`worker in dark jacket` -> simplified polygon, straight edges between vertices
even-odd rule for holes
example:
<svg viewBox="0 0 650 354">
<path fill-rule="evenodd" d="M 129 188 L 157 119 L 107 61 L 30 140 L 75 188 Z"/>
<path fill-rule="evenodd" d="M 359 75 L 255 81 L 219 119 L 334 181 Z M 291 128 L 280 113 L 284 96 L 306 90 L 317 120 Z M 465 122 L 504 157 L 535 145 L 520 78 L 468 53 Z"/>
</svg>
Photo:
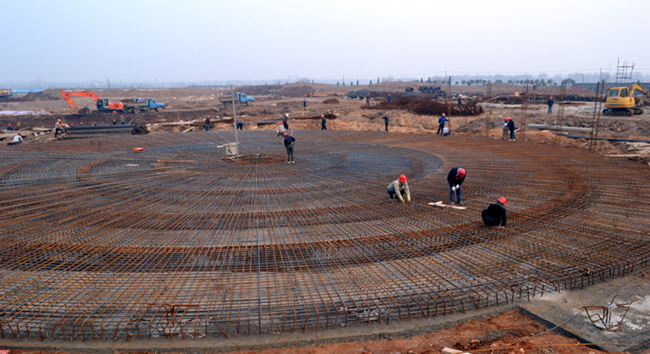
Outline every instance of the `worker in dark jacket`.
<svg viewBox="0 0 650 354">
<path fill-rule="evenodd" d="M 550 114 L 552 113 L 552 109 L 554 102 L 554 98 L 551 96 L 549 96 L 549 98 L 547 102 L 548 108 L 548 113 Z"/>
<path fill-rule="evenodd" d="M 382 119 L 384 120 L 385 126 L 385 131 L 387 132 L 389 131 L 389 127 L 390 119 L 388 113 L 389 112 L 384 112 L 384 116 L 383 114 Z"/>
<path fill-rule="evenodd" d="M 507 117 L 503 120 L 506 121 L 507 128 L 509 132 L 509 141 L 516 141 L 515 131 L 516 129 L 514 121 L 510 118 L 512 117 Z"/>
<path fill-rule="evenodd" d="M 446 122 L 448 122 L 448 120 L 445 113 L 442 113 L 438 120 L 439 126 L 437 132 L 437 134 L 443 134 L 443 130 L 445 126 Z"/>
<path fill-rule="evenodd" d="M 287 151 L 287 163 L 291 164 L 295 164 L 294 157 L 293 157 L 295 138 L 290 135 L 286 132 L 283 133 L 284 139 L 284 144 Z"/>
<path fill-rule="evenodd" d="M 321 130 L 327 130 L 327 121 L 324 115 L 321 115 Z"/>
<path fill-rule="evenodd" d="M 462 196 L 461 186 L 464 181 L 466 174 L 466 170 L 460 167 L 456 167 L 451 169 L 448 175 L 447 180 L 449 185 L 450 195 L 450 203 L 454 204 L 454 194 L 455 192 L 457 203 L 462 206 L 461 194 Z"/>
<path fill-rule="evenodd" d="M 398 179 L 389 184 L 387 188 L 387 192 L 391 201 L 398 199 L 403 203 L 405 202 L 404 197 L 405 196 L 407 202 L 411 202 L 411 198 L 409 188 L 407 181 L 407 177 L 405 175 L 401 175 Z"/>
<path fill-rule="evenodd" d="M 505 205 L 507 200 L 501 196 L 495 203 L 492 203 L 485 209 L 481 213 L 483 221 L 487 226 L 505 226 L 507 222 Z"/>
</svg>

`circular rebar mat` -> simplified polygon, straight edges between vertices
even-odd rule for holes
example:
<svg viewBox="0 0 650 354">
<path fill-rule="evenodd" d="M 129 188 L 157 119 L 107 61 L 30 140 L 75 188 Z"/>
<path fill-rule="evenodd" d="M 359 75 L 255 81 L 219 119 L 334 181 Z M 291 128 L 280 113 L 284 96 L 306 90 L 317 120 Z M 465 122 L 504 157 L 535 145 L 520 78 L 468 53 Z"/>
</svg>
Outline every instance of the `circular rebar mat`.
<svg viewBox="0 0 650 354">
<path fill-rule="evenodd" d="M 650 250 L 649 171 L 641 166 L 555 147 L 462 137 L 364 132 L 296 131 L 296 164 L 284 163 L 285 147 L 268 131 L 239 132 L 241 161 L 228 161 L 220 145 L 236 140 L 232 132 L 110 137 L 103 139 L 58 141 L 47 145 L 26 145 L 2 149 L 0 163 L 1 228 L 0 269 L 0 334 L 4 337 L 26 337 L 74 340 L 148 338 L 162 336 L 192 338 L 241 334 L 273 334 L 440 315 L 529 299 L 547 292 L 582 287 L 647 266 Z M 427 203 L 448 199 L 446 172 L 459 165 L 469 171 L 462 191 L 468 210 L 430 207 Z M 480 210 L 501 196 L 508 198 L 508 225 L 504 228 L 485 228 L 480 220 Z M 390 203 L 385 187 L 401 174 L 407 174 L 414 203 Z M 135 146 L 146 148 L 142 153 L 131 152 Z"/>
</svg>

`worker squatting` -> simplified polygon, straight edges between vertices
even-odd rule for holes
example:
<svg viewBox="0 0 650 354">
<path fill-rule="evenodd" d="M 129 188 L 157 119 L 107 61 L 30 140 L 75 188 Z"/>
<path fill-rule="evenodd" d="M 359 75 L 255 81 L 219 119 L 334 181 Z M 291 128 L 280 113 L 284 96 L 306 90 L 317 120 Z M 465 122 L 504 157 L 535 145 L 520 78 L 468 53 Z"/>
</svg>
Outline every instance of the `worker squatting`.
<svg viewBox="0 0 650 354">
<path fill-rule="evenodd" d="M 462 185 L 465 179 L 467 173 L 465 169 L 461 167 L 455 167 L 450 170 L 447 176 L 447 180 L 449 187 L 449 194 L 450 204 L 462 206 Z M 505 226 L 507 218 L 505 209 L 506 199 L 502 197 L 495 202 L 490 204 L 486 209 L 482 210 L 481 216 L 486 226 Z M 400 175 L 399 178 L 392 182 L 387 187 L 387 191 L 390 201 L 395 201 L 399 200 L 403 203 L 412 201 L 408 181 L 406 175 Z"/>
</svg>

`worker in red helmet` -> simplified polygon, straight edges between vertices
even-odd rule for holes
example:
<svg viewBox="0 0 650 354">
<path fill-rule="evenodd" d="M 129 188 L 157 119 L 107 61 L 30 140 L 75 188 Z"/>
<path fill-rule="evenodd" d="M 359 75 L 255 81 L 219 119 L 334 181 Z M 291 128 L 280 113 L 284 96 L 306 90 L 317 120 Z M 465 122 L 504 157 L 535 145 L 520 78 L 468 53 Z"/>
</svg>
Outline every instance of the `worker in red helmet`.
<svg viewBox="0 0 650 354">
<path fill-rule="evenodd" d="M 403 204 L 405 201 L 403 196 L 406 196 L 406 201 L 411 203 L 411 198 L 409 188 L 407 181 L 407 177 L 404 175 L 400 175 L 398 179 L 389 184 L 387 188 L 387 192 L 389 196 L 389 200 L 392 201 L 399 199 Z"/>
<path fill-rule="evenodd" d="M 484 224 L 488 226 L 505 226 L 507 221 L 505 204 L 507 202 L 505 198 L 501 197 L 494 203 L 492 203 L 485 209 L 481 213 Z"/>
<path fill-rule="evenodd" d="M 60 118 L 56 121 L 54 130 L 55 136 L 57 139 L 59 134 L 64 134 L 66 131 L 68 126 L 62 121 L 64 120 Z"/>
<path fill-rule="evenodd" d="M 554 99 L 553 96 L 549 96 L 549 98 L 547 102 L 548 108 L 548 114 L 551 114 L 552 112 L 552 107 L 554 103 Z"/>
<path fill-rule="evenodd" d="M 511 117 L 506 117 L 504 119 L 506 127 L 509 133 L 509 141 L 516 141 L 516 137 L 515 132 L 516 129 L 514 120 L 511 119 Z"/>
<path fill-rule="evenodd" d="M 464 182 L 466 174 L 466 170 L 460 167 L 456 167 L 451 169 L 448 175 L 447 180 L 449 185 L 450 195 L 450 203 L 455 205 L 454 194 L 456 195 L 456 201 L 459 205 L 463 205 L 461 198 L 462 193 L 461 190 L 462 183 Z"/>
<path fill-rule="evenodd" d="M 7 126 L 7 129 L 5 130 L 9 131 L 13 131 L 14 129 L 11 123 L 10 122 Z"/>
</svg>

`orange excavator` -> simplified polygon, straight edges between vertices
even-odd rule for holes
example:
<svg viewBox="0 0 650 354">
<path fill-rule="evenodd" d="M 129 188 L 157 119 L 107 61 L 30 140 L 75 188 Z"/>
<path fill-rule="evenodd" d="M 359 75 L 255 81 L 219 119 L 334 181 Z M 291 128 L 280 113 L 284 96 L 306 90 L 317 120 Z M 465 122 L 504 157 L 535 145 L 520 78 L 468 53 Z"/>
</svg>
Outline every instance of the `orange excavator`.
<svg viewBox="0 0 650 354">
<path fill-rule="evenodd" d="M 76 109 L 78 108 L 75 102 L 70 97 L 89 97 L 95 100 L 96 104 L 97 111 L 102 112 L 109 112 L 116 111 L 120 113 L 124 111 L 124 104 L 121 102 L 112 102 L 105 98 L 101 98 L 95 94 L 91 92 L 87 91 L 60 91 L 60 93 L 69 105 Z M 89 114 L 88 109 L 83 109 L 78 112 L 81 114 Z"/>
</svg>

